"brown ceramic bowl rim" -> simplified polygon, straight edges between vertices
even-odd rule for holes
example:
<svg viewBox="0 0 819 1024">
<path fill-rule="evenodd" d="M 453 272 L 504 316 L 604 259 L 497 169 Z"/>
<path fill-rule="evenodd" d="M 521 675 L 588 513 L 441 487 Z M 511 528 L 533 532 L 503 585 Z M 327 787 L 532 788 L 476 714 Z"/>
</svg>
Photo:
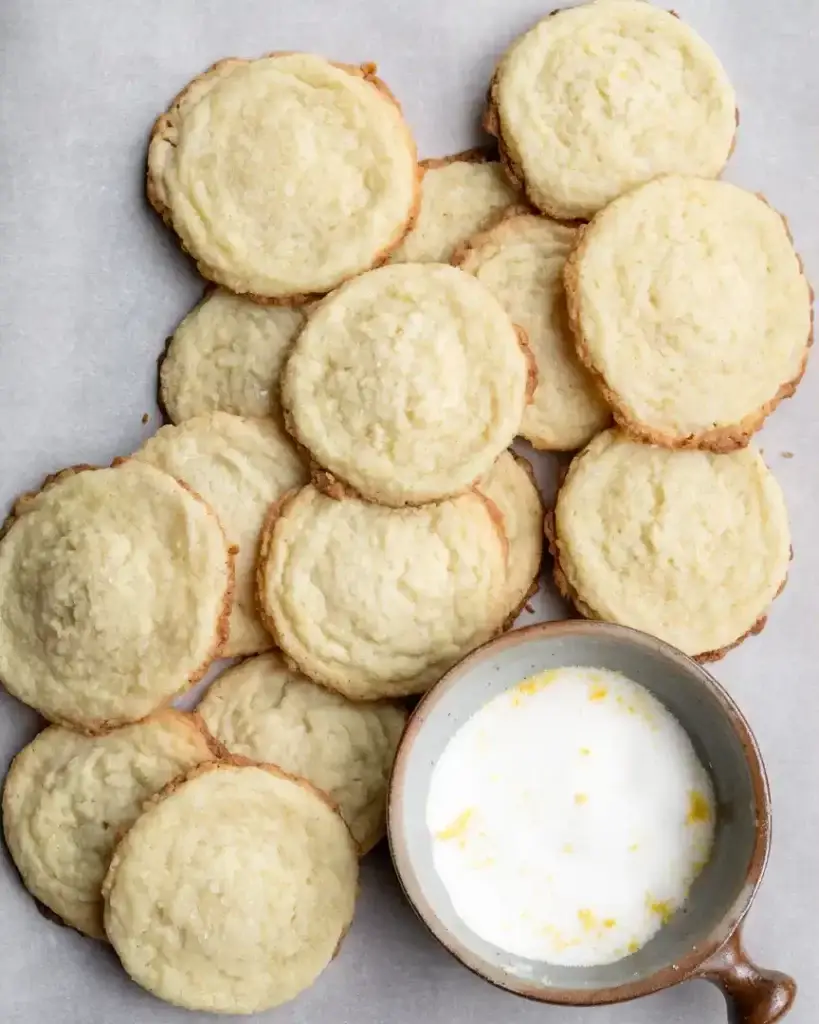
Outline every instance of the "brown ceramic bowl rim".
<svg viewBox="0 0 819 1024">
<path fill-rule="evenodd" d="M 390 781 L 388 805 L 388 837 L 391 856 L 403 892 L 426 928 L 463 965 L 492 984 L 537 1001 L 554 1004 L 585 1006 L 618 1003 L 648 995 L 705 973 L 708 962 L 736 932 L 754 898 L 766 868 L 770 844 L 771 807 L 769 785 L 757 742 L 743 714 L 728 693 L 703 667 L 672 646 L 652 636 L 627 627 L 590 620 L 563 620 L 535 624 L 511 631 L 473 651 L 449 671 L 421 700 L 411 717 L 398 748 Z M 431 709 L 460 679 L 489 655 L 539 638 L 604 635 L 628 644 L 657 652 L 697 679 L 713 695 L 741 744 L 751 779 L 755 808 L 756 829 L 753 849 L 740 894 L 718 924 L 688 954 L 641 979 L 599 989 L 561 988 L 534 984 L 513 976 L 490 977 L 483 968 L 483 961 L 464 947 L 442 922 L 408 870 L 412 862 L 400 826 L 404 784 L 409 753 Z"/>
</svg>

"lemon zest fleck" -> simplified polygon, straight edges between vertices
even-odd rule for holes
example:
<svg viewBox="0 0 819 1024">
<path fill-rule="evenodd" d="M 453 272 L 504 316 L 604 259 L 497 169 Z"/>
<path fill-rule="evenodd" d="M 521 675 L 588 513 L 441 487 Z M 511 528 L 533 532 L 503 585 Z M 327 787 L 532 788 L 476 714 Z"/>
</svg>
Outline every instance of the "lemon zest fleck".
<svg viewBox="0 0 819 1024">
<path fill-rule="evenodd" d="M 589 700 L 595 702 L 604 700 L 608 695 L 608 687 L 601 685 L 596 685 L 591 688 L 589 695 Z"/>
<path fill-rule="evenodd" d="M 690 790 L 688 796 L 688 810 L 686 818 L 686 824 L 691 824 L 707 822 L 711 819 L 711 809 L 708 801 L 705 795 L 699 790 Z"/>
<path fill-rule="evenodd" d="M 659 916 L 663 924 L 667 924 L 673 916 L 674 910 L 670 901 L 658 901 L 653 899 L 650 894 L 647 894 L 646 903 L 650 912 Z"/>
<path fill-rule="evenodd" d="M 574 801 L 576 805 L 582 805 L 588 802 L 588 795 L 584 793 L 576 793 L 574 797 Z"/>
<path fill-rule="evenodd" d="M 473 808 L 468 808 L 459 815 L 446 827 L 435 834 L 436 839 L 444 841 L 460 838 L 465 831 L 473 814 Z"/>
<path fill-rule="evenodd" d="M 604 928 L 609 929 L 613 929 L 616 925 L 616 919 L 612 918 L 607 918 L 603 920 L 603 924 Z"/>
</svg>

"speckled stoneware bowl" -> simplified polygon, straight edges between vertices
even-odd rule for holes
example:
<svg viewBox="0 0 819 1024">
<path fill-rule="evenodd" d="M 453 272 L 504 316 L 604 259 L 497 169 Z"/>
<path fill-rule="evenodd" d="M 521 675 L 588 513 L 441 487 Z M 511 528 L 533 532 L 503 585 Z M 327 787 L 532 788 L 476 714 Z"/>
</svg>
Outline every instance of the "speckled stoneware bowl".
<svg viewBox="0 0 819 1024">
<path fill-rule="evenodd" d="M 436 938 L 466 966 L 497 986 L 546 1003 L 577 1005 L 607 1004 L 636 998 L 692 978 L 706 978 L 723 987 L 733 1020 L 742 1024 L 771 1024 L 786 1014 L 795 998 L 796 984 L 784 974 L 760 970 L 744 955 L 739 925 L 754 896 L 765 868 L 770 842 L 770 796 L 758 747 L 742 714 L 720 686 L 703 668 L 658 639 L 629 629 L 602 623 L 579 620 L 541 624 L 511 632 L 479 649 L 453 668 L 417 707 L 399 748 L 391 783 L 388 832 L 394 864 L 409 901 Z M 562 666 L 592 666 L 621 672 L 653 693 L 679 719 L 713 778 L 718 802 L 718 821 L 713 856 L 693 887 L 686 906 L 640 951 L 614 964 L 590 968 L 562 967 L 517 957 L 478 938 L 457 916 L 433 865 L 431 837 L 426 825 L 426 803 L 433 768 L 456 730 L 489 699 L 541 670 Z"/>
</svg>

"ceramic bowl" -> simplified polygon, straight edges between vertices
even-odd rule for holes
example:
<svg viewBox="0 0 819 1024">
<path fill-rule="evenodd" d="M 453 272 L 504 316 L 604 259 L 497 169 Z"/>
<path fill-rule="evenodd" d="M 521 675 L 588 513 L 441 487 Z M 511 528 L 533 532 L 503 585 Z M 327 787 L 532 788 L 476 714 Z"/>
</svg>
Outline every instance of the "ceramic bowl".
<svg viewBox="0 0 819 1024">
<path fill-rule="evenodd" d="M 738 929 L 762 878 L 770 845 L 770 795 L 760 753 L 746 721 L 727 693 L 703 668 L 669 645 L 634 630 L 598 622 L 578 620 L 540 624 L 511 632 L 473 652 L 442 679 L 416 708 L 398 751 L 390 787 L 388 833 L 395 868 L 408 899 L 431 932 L 462 963 L 495 985 L 529 998 L 555 1004 L 592 1005 L 630 1000 L 698 976 L 721 985 L 736 1020 L 745 1024 L 771 1024 L 786 1014 L 795 996 L 795 983 L 786 975 L 757 968 L 743 952 Z M 426 804 L 432 771 L 453 733 L 488 700 L 537 672 L 561 666 L 589 666 L 618 671 L 645 687 L 674 714 L 689 735 L 699 756 L 712 775 L 718 803 L 718 820 L 713 855 L 691 890 L 687 903 L 642 950 L 616 963 L 592 968 L 557 966 L 517 957 L 478 938 L 458 917 L 434 868 L 431 837 L 426 825 Z"/>
</svg>

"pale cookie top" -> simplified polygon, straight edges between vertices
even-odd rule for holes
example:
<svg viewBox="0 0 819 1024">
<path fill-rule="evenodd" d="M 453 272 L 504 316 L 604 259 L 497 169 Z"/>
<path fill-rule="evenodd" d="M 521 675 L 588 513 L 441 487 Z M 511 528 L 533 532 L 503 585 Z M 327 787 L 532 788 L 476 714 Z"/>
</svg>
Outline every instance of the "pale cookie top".
<svg viewBox="0 0 819 1024">
<path fill-rule="evenodd" d="M 487 124 L 501 139 L 501 147 L 512 175 L 522 178 L 528 198 L 547 214 L 563 219 L 586 219 L 622 193 L 661 174 L 672 173 L 716 177 L 729 157 L 736 129 L 735 91 L 715 53 L 693 30 L 671 13 L 643 0 L 600 0 L 561 11 L 540 21 L 512 45 L 499 64 L 492 84 Z"/>
<path fill-rule="evenodd" d="M 516 329 L 496 298 L 474 278 L 453 267 L 437 264 L 400 264 L 373 271 L 343 286 L 316 307 L 292 349 L 282 378 L 282 401 L 289 429 L 324 469 L 368 498 L 390 505 L 417 504 L 462 492 L 487 470 L 517 434 L 528 397 L 529 367 Z"/>
<path fill-rule="evenodd" d="M 287 1002 L 312 983 L 331 960 L 351 922 L 357 893 L 358 863 L 356 847 L 342 819 L 312 786 L 272 768 L 218 763 L 196 769 L 151 805 L 117 846 L 104 886 L 106 932 L 126 970 L 136 982 L 165 1001 L 191 1009 L 222 1013 L 251 1014 Z"/>
<path fill-rule="evenodd" d="M 717 655 L 757 626 L 786 579 L 790 554 L 790 534 L 786 507 L 780 487 L 754 447 L 723 455 L 700 451 L 673 451 L 632 442 L 617 430 L 602 432 L 573 462 L 556 502 L 555 535 L 559 570 L 570 595 L 585 615 L 633 627 L 657 636 L 693 656 Z"/>
<path fill-rule="evenodd" d="M 416 509 L 392 509 L 351 498 L 334 500 L 309 485 L 293 499 L 266 526 L 258 570 L 259 598 L 263 614 L 281 647 L 308 676 L 358 700 L 424 692 L 464 655 L 492 636 L 501 627 L 508 613 L 506 542 L 496 509 L 474 491 L 452 500 Z"/>
<path fill-rule="evenodd" d="M 226 632 L 226 621 L 233 584 L 233 565 L 219 521 L 206 503 L 169 475 L 143 463 L 130 460 L 112 469 L 66 471 L 37 494 L 22 498 L 15 508 L 15 517 L 0 545 L 0 678 L 10 692 L 51 720 L 91 730 L 142 718 L 199 679 L 218 652 Z"/>
<path fill-rule="evenodd" d="M 506 583 L 508 605 L 510 618 L 518 614 L 529 597 L 537 590 L 544 543 L 544 508 L 531 466 L 527 460 L 511 452 L 505 452 L 498 459 L 490 471 L 478 484 L 479 491 L 496 505 L 503 518 L 504 531 L 508 540 L 508 569 Z"/>
<path fill-rule="evenodd" d="M 133 725 L 124 726 L 102 736 L 89 737 L 56 725 L 43 730 L 14 760 L 6 780 L 3 796 L 3 827 L 10 852 L 28 890 L 68 924 L 93 937 L 104 938 L 101 888 L 118 835 L 136 820 L 145 802 L 175 777 L 215 757 L 203 733 L 191 716 L 167 709 Z"/>
<path fill-rule="evenodd" d="M 525 410 L 520 433 L 538 449 L 574 450 L 586 443 L 611 420 L 611 413 L 592 377 L 578 359 L 567 317 L 563 273 L 566 260 L 577 240 L 578 230 L 537 215 L 521 214 L 509 217 L 467 243 L 457 257 L 459 267 L 476 277 L 500 300 L 514 322 L 524 329 L 538 369 L 538 381 L 532 402 Z"/>
<path fill-rule="evenodd" d="M 244 418 L 216 412 L 175 426 L 164 426 L 135 453 L 134 458 L 151 464 L 185 482 L 206 500 L 217 514 L 230 544 L 236 546 L 235 559 L 236 584 L 230 617 L 228 638 L 221 653 L 227 657 L 251 654 L 270 648 L 274 642 L 258 617 L 255 596 L 255 566 L 261 530 L 270 505 L 281 498 L 286 492 L 307 482 L 307 470 L 288 437 L 272 419 Z"/>
<path fill-rule="evenodd" d="M 354 702 L 313 682 L 287 666 L 279 654 L 271 653 L 248 660 L 222 674 L 207 692 L 197 709 L 212 734 L 232 753 L 271 764 L 302 777 L 327 794 L 339 808 L 363 854 L 384 836 L 387 785 L 397 746 L 407 717 L 405 708 L 385 702 Z"/>
<path fill-rule="evenodd" d="M 415 147 L 397 103 L 368 68 L 340 67 L 312 54 L 289 53 L 252 60 L 224 59 L 191 83 L 156 124 L 148 153 L 148 193 L 152 203 L 173 227 L 205 276 L 236 292 L 279 301 L 310 293 L 322 293 L 377 263 L 399 242 L 416 211 L 419 189 Z"/>
<path fill-rule="evenodd" d="M 449 262 L 457 247 L 477 232 L 488 226 L 491 221 L 522 198 L 512 185 L 499 162 L 483 158 L 478 150 L 446 158 L 422 162 L 421 205 L 416 222 L 402 242 L 391 254 L 390 262 Z"/>
<path fill-rule="evenodd" d="M 792 393 L 804 369 L 811 332 L 811 293 L 782 217 L 762 199 L 729 183 L 669 176 L 649 184 L 616 201 L 593 220 L 565 268 L 569 307 L 580 355 L 598 377 L 619 421 L 631 434 L 668 446 L 702 446 L 724 451 L 745 443 L 780 399 Z"/>
<path fill-rule="evenodd" d="M 169 418 L 175 423 L 217 411 L 252 417 L 265 417 L 279 414 L 279 375 L 292 341 L 304 322 L 304 314 L 300 308 L 261 305 L 217 288 L 212 291 L 184 318 L 171 339 L 160 368 L 160 394 Z"/>
</svg>

